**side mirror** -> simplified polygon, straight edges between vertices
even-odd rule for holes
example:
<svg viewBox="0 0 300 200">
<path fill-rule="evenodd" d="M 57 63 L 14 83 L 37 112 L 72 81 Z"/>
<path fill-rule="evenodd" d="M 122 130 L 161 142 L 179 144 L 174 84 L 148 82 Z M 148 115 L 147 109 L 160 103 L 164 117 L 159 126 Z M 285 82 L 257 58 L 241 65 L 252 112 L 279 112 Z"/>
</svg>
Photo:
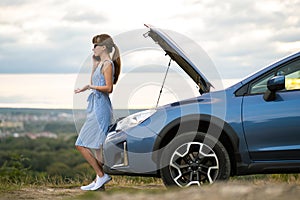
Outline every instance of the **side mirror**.
<svg viewBox="0 0 300 200">
<path fill-rule="evenodd" d="M 265 101 L 274 101 L 276 98 L 276 91 L 278 91 L 284 89 L 285 89 L 285 76 L 281 75 L 277 76 L 276 76 L 268 80 L 267 85 L 268 90 L 265 92 L 264 97 L 263 97 Z"/>
</svg>

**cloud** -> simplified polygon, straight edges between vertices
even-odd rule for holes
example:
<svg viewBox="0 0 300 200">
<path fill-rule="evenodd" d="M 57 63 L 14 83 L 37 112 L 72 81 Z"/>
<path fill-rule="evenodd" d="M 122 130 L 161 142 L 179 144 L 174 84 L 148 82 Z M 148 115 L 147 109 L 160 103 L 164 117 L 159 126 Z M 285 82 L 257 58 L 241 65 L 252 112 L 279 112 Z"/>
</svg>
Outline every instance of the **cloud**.
<svg viewBox="0 0 300 200">
<path fill-rule="evenodd" d="M 91 39 L 93 35 L 106 32 L 116 37 L 116 44 L 120 43 L 121 49 L 124 52 L 135 47 L 131 39 L 123 40 L 125 36 L 130 36 L 131 30 L 138 28 L 143 28 L 143 23 L 151 23 L 160 27 L 172 30 L 187 36 L 200 45 L 208 53 L 223 76 L 228 77 L 237 77 L 256 70 L 257 68 L 293 52 L 299 41 L 300 26 L 300 17 L 298 13 L 300 6 L 298 1 L 288 0 L 284 1 L 276 0 L 257 1 L 247 0 L 242 1 L 234 0 L 223 1 L 211 0 L 181 0 L 175 1 L 171 4 L 168 2 L 154 1 L 147 5 L 140 1 L 104 1 L 100 0 L 77 1 L 71 0 L 61 1 L 55 0 L 35 1 L 3 0 L 0 4 L 0 73 L 76 73 L 81 64 L 91 52 Z M 138 35 L 134 41 L 139 43 L 146 38 Z M 122 34 L 122 42 L 117 41 L 121 38 L 117 34 Z M 137 59 L 138 63 L 142 63 L 142 59 Z"/>
<path fill-rule="evenodd" d="M 292 28 L 281 30 L 277 32 L 273 35 L 271 39 L 274 41 L 285 42 L 299 42 L 300 40 L 300 27 L 292 27 Z"/>
<path fill-rule="evenodd" d="M 0 5 L 1 7 L 8 6 L 12 6 L 21 5 L 25 4 L 29 2 L 28 0 L 27 1 L 21 0 L 2 0 L 0 1 Z"/>
<path fill-rule="evenodd" d="M 104 16 L 104 15 L 99 12 L 91 11 L 80 11 L 80 10 L 75 11 L 77 10 L 73 11 L 68 11 L 68 12 L 63 18 L 63 20 L 73 23 L 89 23 L 94 25 L 99 24 L 99 22 L 103 23 L 109 20 Z"/>
<path fill-rule="evenodd" d="M 149 75 L 149 81 L 158 78 L 159 73 L 163 76 L 168 63 L 169 59 L 150 38 L 144 38 L 142 34 L 148 31 L 142 24 L 149 23 L 161 28 L 172 30 L 187 37 L 202 47 L 214 64 L 216 69 L 212 70 L 201 62 L 197 53 L 188 51 L 191 56 L 196 59 L 203 73 L 210 78 L 216 73 L 223 78 L 241 78 L 282 57 L 299 50 L 300 40 L 300 17 L 299 13 L 300 5 L 299 0 L 268 0 L 262 1 L 254 0 L 228 0 L 224 1 L 214 0 L 183 0 L 169 1 L 153 0 L 148 2 L 136 0 L 125 1 L 113 0 L 64 0 L 46 0 L 40 1 L 26 0 L 0 0 L 0 73 L 13 73 L 18 74 L 55 73 L 62 74 L 57 81 L 52 78 L 45 81 L 46 87 L 56 82 L 60 84 L 52 88 L 56 93 L 62 85 L 72 86 L 72 81 L 61 83 L 65 78 L 65 73 L 75 73 L 90 70 L 91 40 L 93 36 L 104 32 L 113 36 L 121 51 L 123 64 L 122 72 L 131 72 L 125 84 L 134 85 L 133 80 Z M 17 104 L 18 94 L 24 90 L 18 90 L 23 80 L 2 81 L 4 85 L 8 82 L 15 83 L 15 89 L 0 86 L 3 95 L 11 91 L 17 92 L 9 97 L 0 97 L 0 103 L 11 101 Z M 30 90 L 23 102 L 38 98 L 32 95 L 37 92 Z M 40 76 L 27 75 L 28 83 Z M 53 93 L 46 91 L 45 99 L 53 97 Z M 32 87 L 42 88 L 46 88 L 34 83 Z M 66 100 L 61 104 L 71 105 Z M 170 69 L 176 69 L 173 62 Z M 73 90 L 69 88 L 61 93 Z M 58 99 L 54 96 L 53 103 Z M 41 102 L 45 103 L 42 98 Z M 138 97 L 140 93 L 136 93 Z"/>
<path fill-rule="evenodd" d="M 274 0 L 262 1 L 237 1 L 233 0 L 225 1 L 219 1 L 213 0 L 207 1 L 187 0 L 182 12 L 178 15 L 174 16 L 174 20 L 183 24 L 184 20 L 189 21 L 193 26 L 188 27 L 184 25 L 186 32 L 205 49 L 213 60 L 222 75 L 226 77 L 239 77 L 255 71 L 261 67 L 280 58 L 296 51 L 295 44 L 291 45 L 288 43 L 294 43 L 299 41 L 299 26 L 300 18 L 298 11 L 300 6 L 298 1 L 278 1 Z"/>
<path fill-rule="evenodd" d="M 85 45 L 86 41 L 82 39 L 87 37 L 88 32 L 81 21 L 77 23 L 70 21 L 71 15 L 65 12 L 63 8 L 67 6 L 68 2 L 61 3 L 54 5 L 55 1 L 47 1 L 44 3 L 27 1 L 27 2 L 19 5 L 18 2 L 11 3 L 10 6 L 1 6 L 7 8 L 0 15 L 0 39 L 1 43 L 0 50 L 0 73 L 72 73 L 77 72 L 83 59 L 87 56 L 84 47 L 90 50 L 90 46 Z M 39 9 L 33 10 L 38 7 Z"/>
</svg>

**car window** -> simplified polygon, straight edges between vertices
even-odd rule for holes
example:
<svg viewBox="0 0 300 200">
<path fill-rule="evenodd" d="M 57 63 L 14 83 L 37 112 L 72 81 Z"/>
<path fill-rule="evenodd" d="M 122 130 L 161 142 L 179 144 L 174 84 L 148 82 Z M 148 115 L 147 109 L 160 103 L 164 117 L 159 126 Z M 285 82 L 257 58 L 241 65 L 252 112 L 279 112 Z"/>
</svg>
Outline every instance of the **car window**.
<svg viewBox="0 0 300 200">
<path fill-rule="evenodd" d="M 276 75 L 284 75 L 285 77 L 285 89 L 283 90 L 296 90 L 300 89 L 300 60 L 297 60 L 282 67 L 278 70 L 274 72 L 272 72 L 258 80 L 257 80 L 250 85 L 250 94 L 259 94 L 264 93 L 267 89 L 267 84 L 268 80 Z"/>
<path fill-rule="evenodd" d="M 250 94 L 257 94 L 264 93 L 267 89 L 267 84 L 268 80 L 274 76 L 274 72 L 270 74 L 255 82 L 250 86 Z"/>
<path fill-rule="evenodd" d="M 292 63 L 278 70 L 278 74 L 285 75 L 285 89 L 288 90 L 296 90 L 300 89 L 300 60 L 297 61 Z"/>
</svg>

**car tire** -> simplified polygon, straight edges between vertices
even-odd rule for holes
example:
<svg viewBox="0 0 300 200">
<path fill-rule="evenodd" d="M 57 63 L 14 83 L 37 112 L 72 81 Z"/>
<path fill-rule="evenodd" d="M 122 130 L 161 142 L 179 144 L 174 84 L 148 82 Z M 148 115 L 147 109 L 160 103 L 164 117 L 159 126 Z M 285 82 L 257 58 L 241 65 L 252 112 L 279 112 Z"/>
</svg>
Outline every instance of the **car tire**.
<svg viewBox="0 0 300 200">
<path fill-rule="evenodd" d="M 196 185 L 200 186 L 204 184 L 213 184 L 215 181 L 226 180 L 230 177 L 230 171 L 231 167 L 229 155 L 222 143 L 215 138 L 202 132 L 188 132 L 180 135 L 174 138 L 163 150 L 160 164 L 160 174 L 164 183 L 167 187 L 171 186 L 188 187 L 192 185 Z"/>
</svg>

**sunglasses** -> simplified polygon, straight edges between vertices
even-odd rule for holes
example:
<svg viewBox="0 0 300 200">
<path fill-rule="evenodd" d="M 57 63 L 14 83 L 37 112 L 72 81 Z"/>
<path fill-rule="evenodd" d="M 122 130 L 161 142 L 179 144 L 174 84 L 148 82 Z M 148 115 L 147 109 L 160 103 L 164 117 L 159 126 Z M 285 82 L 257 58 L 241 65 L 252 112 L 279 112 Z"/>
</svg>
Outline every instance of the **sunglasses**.
<svg viewBox="0 0 300 200">
<path fill-rule="evenodd" d="M 96 48 L 98 46 L 104 46 L 104 45 L 100 43 L 96 43 L 95 45 L 94 43 L 94 48 Z"/>
</svg>

